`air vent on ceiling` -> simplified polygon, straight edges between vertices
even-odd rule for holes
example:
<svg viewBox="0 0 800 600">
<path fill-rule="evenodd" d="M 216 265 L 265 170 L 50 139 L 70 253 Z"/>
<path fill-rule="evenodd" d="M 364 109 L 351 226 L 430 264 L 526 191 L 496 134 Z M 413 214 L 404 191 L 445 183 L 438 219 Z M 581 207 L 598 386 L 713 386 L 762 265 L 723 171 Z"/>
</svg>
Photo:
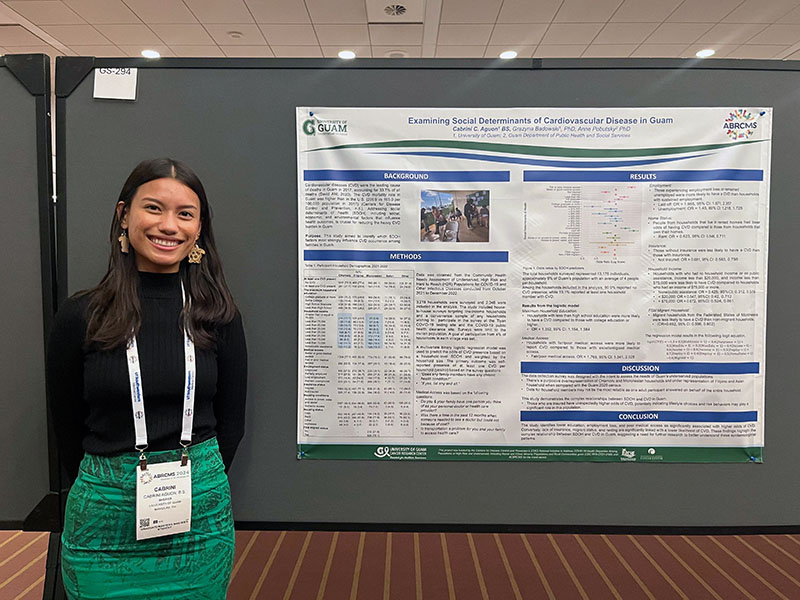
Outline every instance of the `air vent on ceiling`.
<svg viewBox="0 0 800 600">
<path fill-rule="evenodd" d="M 384 10 L 385 13 L 390 16 L 402 16 L 407 12 L 407 8 L 403 5 L 399 4 L 393 4 L 385 6 Z"/>
</svg>

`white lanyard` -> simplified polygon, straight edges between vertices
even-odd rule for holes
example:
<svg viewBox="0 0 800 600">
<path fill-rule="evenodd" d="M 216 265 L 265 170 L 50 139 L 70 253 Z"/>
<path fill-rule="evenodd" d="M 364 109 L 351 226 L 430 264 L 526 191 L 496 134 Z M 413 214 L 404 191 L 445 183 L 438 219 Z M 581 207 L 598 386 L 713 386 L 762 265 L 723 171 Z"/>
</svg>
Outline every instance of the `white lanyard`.
<svg viewBox="0 0 800 600">
<path fill-rule="evenodd" d="M 136 338 L 132 335 L 126 349 L 135 433 L 135 447 L 140 453 L 140 466 L 143 471 L 147 464 L 144 452 L 148 445 L 142 387 L 142 378 Z M 196 374 L 195 357 L 195 347 L 186 329 L 184 330 L 185 387 L 184 385 L 181 443 L 183 449 L 182 464 L 185 465 L 188 457 L 186 449 L 191 443 L 193 424 Z M 185 291 L 181 283 L 182 299 L 185 304 Z"/>
</svg>

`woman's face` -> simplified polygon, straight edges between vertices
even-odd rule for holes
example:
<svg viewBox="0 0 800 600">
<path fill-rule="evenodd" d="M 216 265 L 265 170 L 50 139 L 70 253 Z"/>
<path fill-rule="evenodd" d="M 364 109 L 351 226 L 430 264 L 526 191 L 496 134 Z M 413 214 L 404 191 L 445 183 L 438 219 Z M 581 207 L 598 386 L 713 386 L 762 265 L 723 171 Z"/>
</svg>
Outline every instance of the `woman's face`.
<svg viewBox="0 0 800 600">
<path fill-rule="evenodd" d="M 181 261 L 186 257 L 199 237 L 201 228 L 199 198 L 191 189 L 176 179 L 168 178 L 160 178 L 141 185 L 137 190 L 127 211 L 121 201 L 117 208 L 121 215 L 121 226 L 127 229 L 130 243 L 134 250 L 138 270 L 147 272 L 164 273 L 177 272 Z"/>
</svg>

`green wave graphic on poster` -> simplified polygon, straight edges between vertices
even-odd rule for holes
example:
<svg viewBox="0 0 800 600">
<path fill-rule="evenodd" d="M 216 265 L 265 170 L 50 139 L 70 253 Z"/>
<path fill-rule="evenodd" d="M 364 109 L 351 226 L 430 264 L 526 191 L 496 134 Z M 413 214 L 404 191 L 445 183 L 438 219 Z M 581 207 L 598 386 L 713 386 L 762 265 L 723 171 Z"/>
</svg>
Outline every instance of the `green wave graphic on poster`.
<svg viewBox="0 0 800 600">
<path fill-rule="evenodd" d="M 768 140 L 747 140 L 736 142 L 687 146 L 621 149 L 575 148 L 538 146 L 531 146 L 519 144 L 449 140 L 396 140 L 390 141 L 345 144 L 307 150 L 307 152 L 352 149 L 422 148 L 450 148 L 476 150 L 489 152 L 545 156 L 580 158 L 639 157 L 686 153 L 721 149 L 770 141 Z"/>
</svg>

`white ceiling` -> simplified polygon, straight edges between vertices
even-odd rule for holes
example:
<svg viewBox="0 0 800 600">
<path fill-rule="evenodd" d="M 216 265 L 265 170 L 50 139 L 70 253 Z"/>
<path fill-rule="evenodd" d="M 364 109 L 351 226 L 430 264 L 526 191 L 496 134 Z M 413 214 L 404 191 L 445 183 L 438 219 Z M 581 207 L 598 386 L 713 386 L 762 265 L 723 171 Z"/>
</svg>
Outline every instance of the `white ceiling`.
<svg viewBox="0 0 800 600">
<path fill-rule="evenodd" d="M 100 57 L 139 56 L 142 49 L 156 49 L 162 56 L 205 57 L 335 57 L 341 49 L 352 49 L 359 58 L 401 56 L 435 58 L 495 58 L 504 50 L 515 49 L 520 57 L 651 57 L 668 58 L 691 57 L 702 48 L 716 49 L 715 58 L 800 59 L 800 0 L 294 0 L 4 0 L 0 2 L 0 53 L 47 53 L 51 55 L 92 55 Z M 403 15 L 388 15 L 385 7 L 399 5 L 406 9 Z"/>
</svg>

